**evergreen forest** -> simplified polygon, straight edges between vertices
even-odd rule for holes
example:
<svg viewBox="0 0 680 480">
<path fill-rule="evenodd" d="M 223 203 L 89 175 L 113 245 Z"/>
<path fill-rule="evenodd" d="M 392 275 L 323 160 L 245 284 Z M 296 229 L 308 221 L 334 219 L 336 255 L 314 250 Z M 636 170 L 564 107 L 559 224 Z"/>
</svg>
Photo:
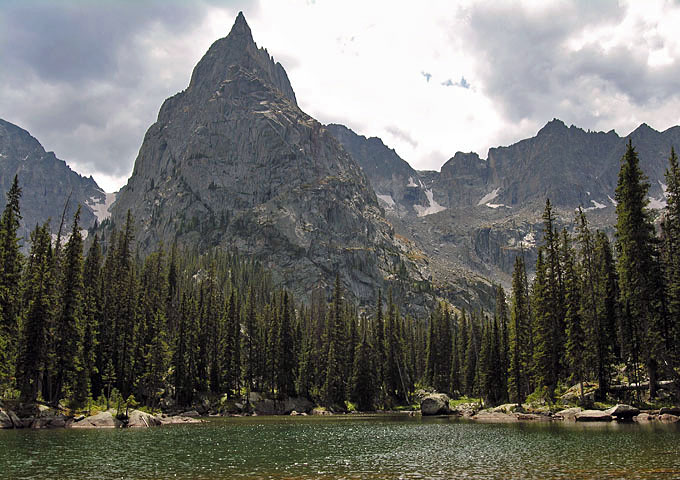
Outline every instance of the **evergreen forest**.
<svg viewBox="0 0 680 480">
<path fill-rule="evenodd" d="M 529 280 L 523 257 L 517 256 L 508 299 L 499 285 L 494 313 L 458 311 L 442 301 L 426 319 L 401 314 L 390 291 L 376 292 L 375 307 L 365 312 L 344 299 L 341 279 L 337 277 L 330 298 L 321 287 L 305 303 L 275 285 L 269 272 L 257 262 L 232 251 L 214 250 L 202 253 L 183 247 L 162 245 L 145 259 L 137 255 L 132 217 L 100 238 L 101 228 L 86 241 L 76 212 L 68 232 L 62 225 L 54 239 L 48 223 L 36 226 L 25 250 L 16 234 L 21 220 L 19 178 L 14 179 L 0 223 L 0 398 L 81 408 L 113 398 L 129 398 L 152 409 L 191 405 L 200 395 L 213 394 L 247 402 L 250 392 L 263 392 L 275 399 L 301 395 L 329 408 L 344 410 L 350 402 L 363 411 L 411 404 L 416 389 L 433 389 L 453 395 L 481 397 L 486 405 L 524 402 L 531 394 L 552 402 L 568 385 L 595 383 L 597 399 L 605 399 L 612 386 L 623 381 L 633 385 L 639 403 L 643 387 L 653 399 L 661 379 L 678 380 L 680 373 L 680 169 L 675 151 L 670 152 L 667 174 L 667 205 L 658 219 L 647 206 L 648 186 L 634 148 L 630 142 L 622 161 L 615 197 L 617 218 L 613 237 L 592 229 L 582 208 L 575 212 L 570 228 L 559 229 L 549 200 L 545 204 L 543 235 L 533 278 Z"/>
</svg>

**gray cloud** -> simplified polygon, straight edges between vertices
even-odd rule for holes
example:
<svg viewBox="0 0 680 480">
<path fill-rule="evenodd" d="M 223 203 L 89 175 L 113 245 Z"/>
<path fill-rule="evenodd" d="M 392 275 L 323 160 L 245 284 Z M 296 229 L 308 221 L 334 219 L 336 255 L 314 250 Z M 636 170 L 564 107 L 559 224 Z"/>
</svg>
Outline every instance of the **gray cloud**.
<svg viewBox="0 0 680 480">
<path fill-rule="evenodd" d="M 162 100 L 186 87 L 193 66 L 197 60 L 184 50 L 175 56 L 178 47 L 176 39 L 197 30 L 215 5 L 234 13 L 248 5 L 247 14 L 258 9 L 246 1 L 213 1 L 191 2 L 152 0 L 141 2 L 85 2 L 77 0 L 61 0 L 57 2 L 35 1 L 23 2 L 10 0 L 3 3 L 0 17 L 0 117 L 25 128 L 50 150 L 69 162 L 76 170 L 101 173 L 114 177 L 124 177 L 130 172 L 145 131 L 155 119 Z M 148 34 L 153 31 L 153 44 L 148 43 Z M 224 26 L 224 35 L 230 30 L 231 24 Z M 155 49 L 164 52 L 160 57 Z"/>
<path fill-rule="evenodd" d="M 603 111 L 613 111 L 615 103 L 625 99 L 635 107 L 652 108 L 667 100 L 680 98 L 676 80 L 680 77 L 680 58 L 666 66 L 651 68 L 647 64 L 649 49 L 663 47 L 664 40 L 658 36 L 650 38 L 646 45 L 641 41 L 632 46 L 618 46 L 607 49 L 598 44 L 586 43 L 579 49 L 569 48 L 568 41 L 590 28 L 620 24 L 626 12 L 616 1 L 563 3 L 537 11 L 526 11 L 514 4 L 501 3 L 475 4 L 467 14 L 468 22 L 467 37 L 478 58 L 485 92 L 502 107 L 503 113 L 511 123 L 526 120 L 535 123 L 558 117 L 580 126 L 610 128 L 616 119 L 604 115 L 594 106 L 599 105 Z M 648 25 L 639 24 L 634 27 L 639 30 L 640 37 L 649 31 Z"/>
</svg>

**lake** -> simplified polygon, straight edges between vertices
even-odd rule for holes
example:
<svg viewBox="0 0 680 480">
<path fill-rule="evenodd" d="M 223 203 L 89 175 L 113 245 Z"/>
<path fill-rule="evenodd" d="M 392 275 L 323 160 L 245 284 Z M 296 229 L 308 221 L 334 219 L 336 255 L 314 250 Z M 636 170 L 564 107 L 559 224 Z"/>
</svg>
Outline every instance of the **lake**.
<svg viewBox="0 0 680 480">
<path fill-rule="evenodd" d="M 675 479 L 680 478 L 680 429 L 677 425 L 542 423 L 484 424 L 453 418 L 425 418 L 402 415 L 350 415 L 327 417 L 267 417 L 217 418 L 200 425 L 179 425 L 137 430 L 0 430 L 0 479 L 11 479 L 244 479 L 398 479 Z"/>
</svg>

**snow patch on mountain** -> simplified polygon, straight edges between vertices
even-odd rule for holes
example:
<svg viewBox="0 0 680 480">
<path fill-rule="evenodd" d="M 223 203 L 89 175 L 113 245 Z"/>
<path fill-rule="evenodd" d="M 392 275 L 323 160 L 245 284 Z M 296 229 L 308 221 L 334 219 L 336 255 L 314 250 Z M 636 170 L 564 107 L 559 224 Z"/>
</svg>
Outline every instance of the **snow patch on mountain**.
<svg viewBox="0 0 680 480">
<path fill-rule="evenodd" d="M 477 205 L 479 206 L 484 205 L 490 202 L 495 199 L 498 195 L 500 190 L 500 186 L 491 192 L 487 194 L 483 197 L 480 200 Z"/>
<path fill-rule="evenodd" d="M 416 210 L 418 216 L 420 217 L 440 212 L 441 211 L 446 210 L 446 208 L 437 203 L 434 199 L 432 190 L 428 188 L 425 193 L 429 203 L 429 206 L 427 207 L 419 205 L 414 205 L 414 209 Z"/>
<path fill-rule="evenodd" d="M 388 207 L 392 208 L 396 205 L 391 195 L 386 195 L 376 194 L 377 198 L 389 206 Z"/>
<path fill-rule="evenodd" d="M 105 198 L 103 202 L 98 200 L 96 197 L 92 197 L 88 203 L 96 217 L 99 223 L 100 223 L 107 218 L 109 218 L 111 214 L 109 210 L 111 206 L 114 202 L 116 198 L 117 193 L 105 193 Z"/>
</svg>

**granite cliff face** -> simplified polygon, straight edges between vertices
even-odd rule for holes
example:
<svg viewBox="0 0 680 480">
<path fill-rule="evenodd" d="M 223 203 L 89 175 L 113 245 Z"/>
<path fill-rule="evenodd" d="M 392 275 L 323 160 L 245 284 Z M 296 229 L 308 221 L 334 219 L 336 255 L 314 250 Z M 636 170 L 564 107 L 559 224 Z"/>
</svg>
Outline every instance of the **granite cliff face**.
<svg viewBox="0 0 680 480">
<path fill-rule="evenodd" d="M 103 218 L 106 211 L 107 194 L 100 188 L 92 178 L 86 178 L 71 170 L 64 161 L 57 158 L 53 152 L 46 152 L 39 142 L 25 130 L 0 118 L 0 205 L 3 209 L 6 201 L 5 193 L 11 188 L 14 177 L 18 175 L 19 184 L 22 190 L 20 205 L 22 217 L 19 235 L 28 240 L 30 232 L 37 224 L 41 224 L 50 219 L 52 231 L 57 232 L 64 207 L 70 194 L 71 196 L 65 218 L 66 228 L 69 227 L 78 205 L 82 205 L 81 214 L 81 225 L 86 229 L 93 226 L 97 217 Z"/>
<path fill-rule="evenodd" d="M 428 194 L 418 173 L 392 149 L 385 146 L 381 139 L 375 137 L 367 138 L 357 134 L 345 126 L 336 124 L 329 124 L 326 128 L 342 145 L 362 169 L 376 194 L 381 206 L 388 212 L 399 217 L 418 215 L 431 206 L 428 198 Z"/>
<path fill-rule="evenodd" d="M 476 274 L 508 282 L 515 256 L 523 254 L 530 269 L 534 265 L 537 245 L 541 240 L 542 221 L 541 216 L 547 197 L 551 199 L 559 225 L 572 226 L 575 208 L 583 206 L 593 226 L 611 232 L 615 221 L 614 194 L 621 160 L 629 138 L 640 155 L 642 168 L 651 183 L 649 195 L 650 207 L 658 209 L 664 206 L 665 171 L 671 146 L 680 147 L 680 126 L 659 133 L 644 124 L 624 138 L 613 132 L 589 132 L 553 119 L 534 136 L 509 146 L 490 149 L 486 160 L 473 153 L 457 153 L 443 165 L 440 172 L 409 172 L 403 165 L 404 161 L 386 146 L 380 152 L 354 144 L 369 141 L 362 137 L 337 134 L 338 138 L 349 151 L 360 157 L 362 168 L 373 173 L 369 178 L 377 191 L 387 185 L 395 192 L 406 185 L 405 174 L 399 176 L 383 173 L 406 171 L 422 185 L 422 189 L 438 208 L 423 215 L 407 208 L 385 210 L 398 233 L 413 240 L 432 261 L 432 270 L 436 276 L 455 270 L 461 276 Z M 370 139 L 374 144 L 383 145 L 378 139 Z"/>
<path fill-rule="evenodd" d="M 378 288 L 394 287 L 402 292 L 405 305 L 412 282 L 428 283 L 427 264 L 411 242 L 396 237 L 361 169 L 324 126 L 300 110 L 284 69 L 263 50 L 257 48 L 244 17 L 240 13 L 228 37 L 216 41 L 197 65 L 187 89 L 163 102 L 157 122 L 148 129 L 135 164 L 133 174 L 112 207 L 112 222 L 121 226 L 129 209 L 137 223 L 136 239 L 143 253 L 151 252 L 160 242 L 197 246 L 203 250 L 214 246 L 233 247 L 264 262 L 281 284 L 304 297 L 317 288 L 329 288 L 338 273 L 353 298 L 366 305 L 373 303 Z M 408 300 L 416 310 L 430 300 L 420 295 Z"/>
</svg>

